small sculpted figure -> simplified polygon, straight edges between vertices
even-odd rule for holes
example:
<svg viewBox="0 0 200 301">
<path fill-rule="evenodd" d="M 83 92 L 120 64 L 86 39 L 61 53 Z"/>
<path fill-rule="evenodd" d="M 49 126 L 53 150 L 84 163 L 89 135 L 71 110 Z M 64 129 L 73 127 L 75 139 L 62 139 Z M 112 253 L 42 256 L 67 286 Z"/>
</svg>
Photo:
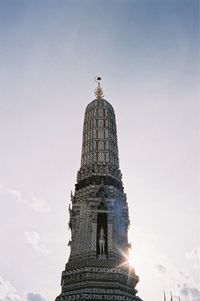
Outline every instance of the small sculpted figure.
<svg viewBox="0 0 200 301">
<path fill-rule="evenodd" d="M 101 227 L 100 232 L 99 243 L 100 255 L 104 255 L 105 253 L 105 236 L 103 227 Z"/>
</svg>

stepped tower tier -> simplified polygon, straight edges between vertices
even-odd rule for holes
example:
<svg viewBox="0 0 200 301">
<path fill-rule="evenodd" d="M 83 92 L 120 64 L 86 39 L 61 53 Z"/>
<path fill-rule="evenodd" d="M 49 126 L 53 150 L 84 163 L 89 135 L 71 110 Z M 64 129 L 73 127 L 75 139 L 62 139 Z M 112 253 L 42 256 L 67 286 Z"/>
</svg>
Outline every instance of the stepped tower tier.
<svg viewBox="0 0 200 301">
<path fill-rule="evenodd" d="M 86 108 L 84 120 L 81 161 L 81 166 L 77 175 L 77 181 L 74 194 L 71 194 L 71 204 L 69 208 L 69 216 L 70 214 L 69 226 L 71 230 L 71 240 L 69 241 L 70 251 L 69 259 L 63 272 L 61 281 L 62 289 L 61 295 L 57 297 L 56 301 L 84 300 L 116 300 L 137 301 L 142 300 L 136 296 L 137 291 L 135 287 L 139 280 L 133 268 L 129 266 L 127 259 L 129 250 L 128 235 L 129 218 L 127 201 L 122 182 L 122 176 L 119 167 L 118 149 L 116 123 L 114 110 L 110 103 L 103 98 L 103 92 L 98 77 L 98 85 L 95 91 L 96 98 Z"/>
</svg>

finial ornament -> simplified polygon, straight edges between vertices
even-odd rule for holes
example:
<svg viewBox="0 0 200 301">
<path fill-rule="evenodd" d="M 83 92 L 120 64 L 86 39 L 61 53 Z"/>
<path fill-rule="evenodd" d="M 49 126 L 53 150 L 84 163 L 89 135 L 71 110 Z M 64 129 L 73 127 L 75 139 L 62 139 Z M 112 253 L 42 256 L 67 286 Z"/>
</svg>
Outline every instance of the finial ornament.
<svg viewBox="0 0 200 301">
<path fill-rule="evenodd" d="M 166 294 L 164 289 L 163 293 L 164 291 L 164 301 L 166 301 Z"/>
<path fill-rule="evenodd" d="M 98 85 L 95 90 L 94 93 L 95 91 L 95 95 L 97 99 L 100 99 L 104 97 L 103 92 L 103 91 L 100 85 L 101 77 L 97 76 L 95 78 L 95 82 L 99 83 L 98 84 Z"/>
</svg>

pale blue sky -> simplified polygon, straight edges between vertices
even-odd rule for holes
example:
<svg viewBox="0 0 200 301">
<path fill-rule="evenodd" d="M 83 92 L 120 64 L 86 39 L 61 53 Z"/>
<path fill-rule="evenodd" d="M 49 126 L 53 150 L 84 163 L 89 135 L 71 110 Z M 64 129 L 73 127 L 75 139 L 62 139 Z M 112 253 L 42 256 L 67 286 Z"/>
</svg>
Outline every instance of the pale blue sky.
<svg viewBox="0 0 200 301">
<path fill-rule="evenodd" d="M 4 291 L 0 291 L 0 301 L 7 301 L 6 296 L 10 296 L 12 301 L 51 301 L 60 293 L 60 276 L 68 257 L 69 251 L 67 244 L 70 235 L 67 229 L 69 196 L 74 187 L 80 162 L 83 116 L 86 105 L 94 99 L 94 76 L 99 75 L 103 78 L 102 83 L 106 98 L 114 107 L 117 119 L 120 162 L 125 189 L 127 193 L 131 219 L 130 240 L 133 245 L 133 258 L 137 272 L 141 279 L 138 286 L 139 294 L 144 300 L 162 300 L 162 289 L 172 289 L 175 295 L 182 293 L 182 301 L 197 301 L 200 293 L 199 258 L 199 180 L 198 175 L 199 113 L 198 109 L 199 59 L 199 1 L 189 0 L 75 1 L 54 1 L 46 0 L 40 1 L 0 0 L 0 186 L 0 237 L 1 241 L 0 260 L 0 282 Z M 35 296 L 30 294 L 38 292 Z"/>
</svg>

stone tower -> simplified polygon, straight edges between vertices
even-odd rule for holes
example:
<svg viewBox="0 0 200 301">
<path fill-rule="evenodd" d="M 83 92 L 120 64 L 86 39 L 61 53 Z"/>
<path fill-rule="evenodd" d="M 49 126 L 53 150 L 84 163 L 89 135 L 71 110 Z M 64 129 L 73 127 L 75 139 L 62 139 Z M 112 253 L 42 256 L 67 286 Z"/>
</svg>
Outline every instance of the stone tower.
<svg viewBox="0 0 200 301">
<path fill-rule="evenodd" d="M 102 78 L 97 78 L 98 85 L 95 91 L 96 99 L 89 103 L 86 108 L 84 120 L 81 162 L 81 166 L 78 172 L 74 195 L 71 193 L 71 205 L 69 209 L 70 218 L 69 225 L 71 232 L 71 239 L 69 243 L 71 250 L 69 259 L 63 272 L 61 281 L 62 291 L 60 295 L 56 298 L 56 301 L 84 300 L 116 300 L 137 301 L 142 300 L 136 296 L 137 291 L 135 287 L 139 279 L 133 268 L 129 266 L 127 259 L 129 246 L 127 237 L 129 222 L 129 218 L 127 202 L 123 187 L 121 172 L 119 168 L 118 146 L 117 139 L 116 123 L 114 110 L 110 103 L 103 98 L 103 92 L 99 82 Z"/>
</svg>

